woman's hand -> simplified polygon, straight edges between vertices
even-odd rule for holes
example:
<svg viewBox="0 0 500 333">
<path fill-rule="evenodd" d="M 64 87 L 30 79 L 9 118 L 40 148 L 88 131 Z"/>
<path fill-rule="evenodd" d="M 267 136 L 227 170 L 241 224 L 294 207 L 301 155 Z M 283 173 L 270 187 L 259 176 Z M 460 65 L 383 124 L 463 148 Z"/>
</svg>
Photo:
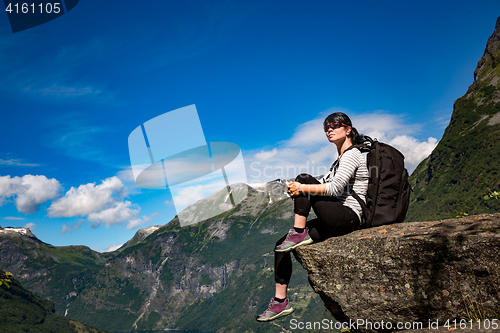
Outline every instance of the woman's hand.
<svg viewBox="0 0 500 333">
<path fill-rule="evenodd" d="M 301 183 L 297 182 L 293 182 L 288 185 L 288 189 L 287 191 L 290 196 L 293 197 L 300 195 L 302 193 L 300 189 Z"/>
<path fill-rule="evenodd" d="M 293 198 L 301 194 L 308 194 L 313 195 L 324 196 L 326 192 L 326 184 L 302 184 L 298 182 L 293 182 L 288 185 L 288 189 L 287 191 L 289 195 Z"/>
</svg>

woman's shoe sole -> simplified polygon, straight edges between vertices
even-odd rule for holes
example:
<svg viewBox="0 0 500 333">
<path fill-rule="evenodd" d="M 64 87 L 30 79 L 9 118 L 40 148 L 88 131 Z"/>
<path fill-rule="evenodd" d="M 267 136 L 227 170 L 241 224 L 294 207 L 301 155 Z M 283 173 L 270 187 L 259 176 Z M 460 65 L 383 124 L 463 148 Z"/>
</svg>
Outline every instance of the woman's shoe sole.
<svg viewBox="0 0 500 333">
<path fill-rule="evenodd" d="M 272 317 L 261 319 L 257 319 L 257 321 L 261 322 L 265 322 L 274 320 L 281 317 L 286 316 L 294 312 L 294 308 L 289 308 L 291 309 L 284 310 L 281 312 L 277 314 Z"/>
<path fill-rule="evenodd" d="M 297 244 L 286 249 L 276 249 L 273 251 L 278 252 L 288 252 L 300 246 L 307 245 L 313 243 L 313 242 L 312 238 L 309 238 L 309 240 L 305 240 Z"/>
</svg>

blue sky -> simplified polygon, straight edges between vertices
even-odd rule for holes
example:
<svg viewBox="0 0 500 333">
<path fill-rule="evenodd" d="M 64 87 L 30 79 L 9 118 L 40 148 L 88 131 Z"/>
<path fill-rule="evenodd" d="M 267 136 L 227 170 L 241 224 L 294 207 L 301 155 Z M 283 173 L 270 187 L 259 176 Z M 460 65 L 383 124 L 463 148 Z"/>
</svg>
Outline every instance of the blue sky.
<svg viewBox="0 0 500 333">
<path fill-rule="evenodd" d="M 233 142 L 241 147 L 249 182 L 260 182 L 293 174 L 279 174 L 290 165 L 292 173 L 302 167 L 313 173 L 330 164 L 337 154 L 322 135 L 321 120 L 336 109 L 346 112 L 361 131 L 395 145 L 406 155 L 408 169 L 412 170 L 433 148 L 442 135 L 451 115 L 454 100 L 463 95 L 473 80 L 473 72 L 500 13 L 500 1 L 318 1 L 306 4 L 298 1 L 164 1 L 134 2 L 84 0 L 68 13 L 50 22 L 22 32 L 12 33 L 6 13 L 0 16 L 0 109 L 2 122 L 0 162 L 0 226 L 29 226 L 41 240 L 54 245 L 83 244 L 100 251 L 125 242 L 140 228 L 167 223 L 176 214 L 169 191 L 140 189 L 135 185 L 131 171 L 127 140 L 130 133 L 144 122 L 168 111 L 195 104 L 207 142 Z"/>
</svg>

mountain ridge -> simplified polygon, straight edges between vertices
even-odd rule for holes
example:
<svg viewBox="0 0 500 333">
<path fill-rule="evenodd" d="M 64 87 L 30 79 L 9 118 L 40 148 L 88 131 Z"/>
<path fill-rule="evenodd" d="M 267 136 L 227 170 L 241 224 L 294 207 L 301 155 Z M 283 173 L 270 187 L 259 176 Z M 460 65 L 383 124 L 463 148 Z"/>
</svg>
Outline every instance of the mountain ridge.
<svg viewBox="0 0 500 333">
<path fill-rule="evenodd" d="M 70 247 L 54 247 L 36 242 L 24 236 L 15 237 L 0 233 L 0 266 L 19 276 L 23 283 L 38 294 L 51 299 L 55 304 L 56 312 L 78 321 L 113 331 L 156 329 L 195 329 L 205 331 L 237 331 L 243 329 L 255 332 L 281 332 L 280 326 L 258 324 L 254 318 L 264 310 L 273 294 L 274 282 L 272 275 L 274 242 L 292 226 L 292 202 L 286 194 L 286 182 L 278 180 L 250 190 L 246 199 L 232 209 L 198 224 L 181 227 L 177 217 L 134 244 L 110 253 L 98 253 L 82 246 L 75 254 Z M 331 317 L 317 295 L 313 295 L 307 283 L 306 272 L 295 262 L 294 280 L 291 290 L 298 307 L 296 312 L 316 318 Z M 21 259 L 19 265 L 9 261 L 8 257 Z M 223 319 L 229 312 L 236 320 L 228 321 Z M 38 256 L 35 264 L 32 258 L 35 252 Z"/>
</svg>

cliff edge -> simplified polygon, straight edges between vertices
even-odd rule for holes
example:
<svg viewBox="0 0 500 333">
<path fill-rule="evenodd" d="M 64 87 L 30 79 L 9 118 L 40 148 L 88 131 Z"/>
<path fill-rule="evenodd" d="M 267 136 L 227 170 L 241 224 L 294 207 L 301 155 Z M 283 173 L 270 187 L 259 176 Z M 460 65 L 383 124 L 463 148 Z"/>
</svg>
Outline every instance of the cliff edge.
<svg viewBox="0 0 500 333">
<path fill-rule="evenodd" d="M 486 317 L 497 316 L 500 312 L 500 290 L 498 286 L 500 279 L 500 251 L 500 213 L 490 215 L 481 215 L 437 221 L 403 223 L 356 231 L 346 235 L 296 249 L 295 254 L 297 259 L 308 272 L 309 281 L 312 287 L 321 297 L 329 311 L 340 322 L 363 320 L 372 323 L 391 322 L 392 329 L 371 327 L 357 327 L 360 331 L 373 332 L 387 332 L 397 330 L 396 323 L 422 322 L 425 328 L 429 321 L 438 321 L 440 326 L 453 319 L 471 317 L 471 310 L 480 311 Z"/>
</svg>

